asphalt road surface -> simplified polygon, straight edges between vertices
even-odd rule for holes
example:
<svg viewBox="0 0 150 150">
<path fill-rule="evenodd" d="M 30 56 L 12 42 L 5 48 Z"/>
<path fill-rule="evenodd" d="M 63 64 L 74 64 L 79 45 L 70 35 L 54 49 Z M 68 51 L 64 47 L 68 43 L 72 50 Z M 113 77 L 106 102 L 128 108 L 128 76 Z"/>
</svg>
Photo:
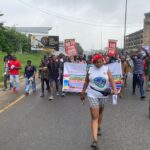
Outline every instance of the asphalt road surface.
<svg viewBox="0 0 150 150">
<path fill-rule="evenodd" d="M 48 92 L 43 99 L 39 97 L 40 92 L 39 89 L 36 93 L 32 93 L 28 96 L 21 99 L 16 103 L 11 106 L 0 113 L 0 150 L 90 150 L 91 138 L 90 119 L 90 115 L 88 106 L 87 102 L 83 106 L 79 99 L 79 95 L 75 94 L 68 94 L 64 97 L 59 96 L 55 96 L 55 100 L 51 101 L 48 101 Z M 150 92 L 146 93 L 147 99 L 146 101 L 140 101 L 139 94 L 138 90 L 136 96 L 131 96 L 131 89 L 127 87 L 125 98 L 118 101 L 118 105 L 113 106 L 111 100 L 108 101 L 105 106 L 104 115 L 102 126 L 102 135 L 99 139 L 99 144 L 100 150 L 150 150 L 150 121 L 148 117 L 148 112 Z"/>
</svg>

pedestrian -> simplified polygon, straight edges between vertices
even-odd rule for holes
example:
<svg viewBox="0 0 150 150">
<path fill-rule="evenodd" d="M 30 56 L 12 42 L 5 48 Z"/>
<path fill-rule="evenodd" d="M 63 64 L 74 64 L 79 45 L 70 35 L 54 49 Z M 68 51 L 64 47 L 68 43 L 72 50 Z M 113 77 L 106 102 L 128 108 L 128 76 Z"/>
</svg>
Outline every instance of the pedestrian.
<svg viewBox="0 0 150 150">
<path fill-rule="evenodd" d="M 49 81 L 50 85 L 51 95 L 49 98 L 49 100 L 53 100 L 54 98 L 54 92 L 56 91 L 56 94 L 58 97 L 59 93 L 59 88 L 60 74 L 60 67 L 59 62 L 56 56 L 53 55 L 51 60 L 48 65 L 49 73 Z M 55 89 L 56 87 L 56 90 Z"/>
<path fill-rule="evenodd" d="M 109 87 L 109 83 L 111 84 L 113 91 L 113 92 L 116 96 L 117 92 L 117 91 L 115 83 L 111 73 L 107 65 L 104 65 L 104 59 L 102 55 L 101 54 L 97 54 L 93 56 L 92 61 L 94 65 L 91 67 L 87 73 L 85 81 L 82 92 L 81 93 L 81 101 L 83 101 L 84 103 L 85 97 L 86 88 L 87 89 L 87 95 L 89 103 L 91 115 L 91 122 L 93 141 L 91 147 L 96 148 L 98 147 L 97 140 L 97 136 L 100 135 L 101 124 L 105 101 L 108 99 L 108 95 L 112 92 L 111 91 Z M 88 90 L 87 88 L 88 87 Z"/>
<path fill-rule="evenodd" d="M 86 64 L 86 61 L 82 55 L 80 55 L 77 59 L 76 63 L 82 64 Z"/>
<path fill-rule="evenodd" d="M 5 59 L 7 59 L 9 61 L 13 59 L 13 57 L 11 53 L 13 52 L 9 51 L 8 50 L 6 57 L 5 55 L 3 59 L 5 63 Z"/>
<path fill-rule="evenodd" d="M 5 58 L 4 61 L 4 84 L 3 91 L 7 90 L 8 86 L 7 87 L 7 82 L 10 78 L 9 71 L 8 62 L 8 58 Z"/>
<path fill-rule="evenodd" d="M 124 90 L 126 86 L 127 88 L 127 77 L 129 70 L 129 66 L 126 60 L 126 57 L 122 55 L 120 56 L 122 68 L 122 73 L 123 77 L 122 78 L 123 82 L 120 93 L 120 98 L 123 98 L 124 94 Z"/>
<path fill-rule="evenodd" d="M 30 82 L 32 85 L 32 91 L 35 92 L 36 90 L 35 76 L 36 70 L 36 68 L 33 64 L 32 66 L 32 62 L 33 61 L 29 60 L 27 62 L 27 66 L 26 64 L 24 73 L 25 81 L 25 94 L 28 95 L 30 90 Z"/>
<path fill-rule="evenodd" d="M 47 88 L 46 89 L 50 94 L 49 80 L 49 70 L 47 65 L 44 60 L 43 58 L 41 61 L 41 63 L 39 67 L 39 77 L 41 80 L 41 89 L 42 91 L 40 97 L 44 97 L 44 93 L 45 89 L 44 85 L 46 84 Z"/>
<path fill-rule="evenodd" d="M 13 88 L 13 92 L 15 93 L 18 93 L 19 89 L 19 71 L 21 68 L 21 64 L 19 60 L 18 61 L 15 55 L 11 58 L 13 59 L 9 61 L 8 64 L 10 76 L 10 85 L 12 90 Z"/>
<path fill-rule="evenodd" d="M 142 53 L 141 55 L 141 51 L 139 51 L 135 54 L 132 55 L 131 58 L 133 61 L 134 66 L 133 71 L 133 82 L 132 87 L 133 89 L 132 94 L 135 95 L 135 93 L 136 85 L 138 84 L 139 86 L 141 98 L 141 100 L 143 100 L 147 97 L 145 97 L 144 89 L 143 85 L 144 87 L 144 81 L 143 74 L 144 72 L 143 61 L 147 58 L 148 54 L 146 50 L 144 49 L 143 48 L 144 52 L 145 50 L 146 56 L 143 57 Z"/>
<path fill-rule="evenodd" d="M 150 89 L 150 52 L 149 55 L 145 61 L 145 68 L 146 82 L 146 91 L 149 91 Z"/>
</svg>

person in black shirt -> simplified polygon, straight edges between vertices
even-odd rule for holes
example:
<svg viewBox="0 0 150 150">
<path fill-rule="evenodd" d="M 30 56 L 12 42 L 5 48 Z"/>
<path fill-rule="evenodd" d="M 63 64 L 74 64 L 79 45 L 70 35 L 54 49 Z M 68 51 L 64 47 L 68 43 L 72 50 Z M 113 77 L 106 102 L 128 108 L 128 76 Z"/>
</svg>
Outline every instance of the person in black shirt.
<svg viewBox="0 0 150 150">
<path fill-rule="evenodd" d="M 7 59 L 9 61 L 13 59 L 13 55 L 12 57 L 10 50 L 9 53 L 8 51 L 6 56 L 4 56 L 3 61 L 5 62 Z"/>
<path fill-rule="evenodd" d="M 59 88 L 60 74 L 60 66 L 57 58 L 55 57 L 57 56 L 52 56 L 51 62 L 50 60 L 48 65 L 50 78 L 49 79 L 51 91 L 51 96 L 49 97 L 49 101 L 50 100 L 54 99 L 54 85 L 55 83 L 56 91 L 56 95 L 59 95 Z"/>
<path fill-rule="evenodd" d="M 24 73 L 25 79 L 25 91 L 26 95 L 28 95 L 30 90 L 30 81 L 32 84 L 32 89 L 34 93 L 36 90 L 35 75 L 36 71 L 36 67 L 32 65 L 32 64 L 31 60 L 28 60 L 27 62 L 27 66 L 26 64 Z"/>
<path fill-rule="evenodd" d="M 46 88 L 49 93 L 50 93 L 49 80 L 49 71 L 48 66 L 45 62 L 43 58 L 41 61 L 41 63 L 39 67 L 39 77 L 41 80 L 41 86 L 42 92 L 40 96 L 40 97 L 44 97 L 44 82 L 46 84 L 47 88 Z"/>
</svg>

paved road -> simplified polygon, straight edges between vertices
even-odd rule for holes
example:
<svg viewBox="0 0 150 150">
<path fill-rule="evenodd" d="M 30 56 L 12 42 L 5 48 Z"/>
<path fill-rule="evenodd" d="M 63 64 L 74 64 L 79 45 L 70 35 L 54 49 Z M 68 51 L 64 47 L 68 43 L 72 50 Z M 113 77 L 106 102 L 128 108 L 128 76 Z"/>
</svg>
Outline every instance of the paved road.
<svg viewBox="0 0 150 150">
<path fill-rule="evenodd" d="M 75 94 L 69 94 L 64 98 L 57 96 L 54 101 L 48 101 L 48 94 L 43 98 L 39 98 L 39 91 L 36 93 L 32 94 L 29 96 L 24 98 L 20 101 L 2 113 L 0 113 L 0 150 L 90 150 L 89 146 L 91 143 L 90 132 L 90 116 L 88 106 L 88 104 L 82 105 L 79 100 L 79 96 Z M 119 101 L 118 106 L 112 106 L 111 101 L 108 101 L 105 107 L 104 116 L 102 127 L 102 132 L 103 134 L 99 141 L 100 150 L 150 150 L 150 121 L 148 118 L 148 101 L 140 101 L 138 93 L 136 96 L 132 96 L 129 87 L 126 91 L 126 95 L 124 99 Z M 150 93 L 147 93 L 147 97 L 150 97 Z"/>
</svg>

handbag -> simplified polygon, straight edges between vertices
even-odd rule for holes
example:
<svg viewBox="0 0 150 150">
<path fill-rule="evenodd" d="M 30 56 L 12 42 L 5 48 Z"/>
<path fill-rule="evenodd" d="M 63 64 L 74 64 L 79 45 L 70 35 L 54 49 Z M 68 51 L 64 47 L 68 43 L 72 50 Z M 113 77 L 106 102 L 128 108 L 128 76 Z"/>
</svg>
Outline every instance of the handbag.
<svg viewBox="0 0 150 150">
<path fill-rule="evenodd" d="M 111 89 L 110 88 L 106 88 L 104 91 L 100 91 L 96 89 L 91 86 L 90 87 L 90 88 L 96 91 L 101 93 L 103 96 L 107 96 L 111 94 Z"/>
</svg>

